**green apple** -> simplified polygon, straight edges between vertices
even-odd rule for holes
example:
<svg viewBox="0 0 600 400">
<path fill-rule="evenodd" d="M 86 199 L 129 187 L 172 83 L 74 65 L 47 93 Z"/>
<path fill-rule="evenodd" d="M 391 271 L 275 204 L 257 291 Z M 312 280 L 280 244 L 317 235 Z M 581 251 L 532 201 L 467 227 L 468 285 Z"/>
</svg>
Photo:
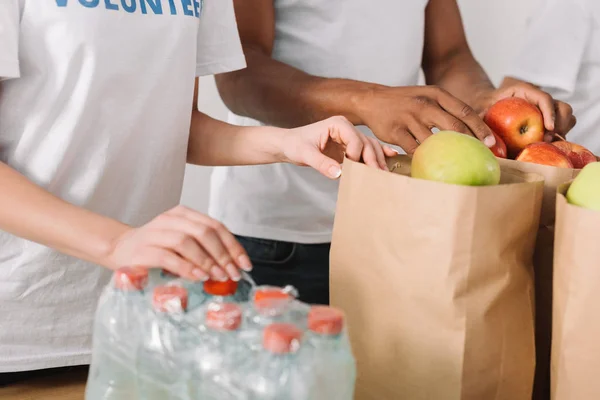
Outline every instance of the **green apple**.
<svg viewBox="0 0 600 400">
<path fill-rule="evenodd" d="M 600 162 L 593 162 L 585 166 L 571 184 L 566 194 L 567 201 L 571 204 L 593 210 L 600 211 Z"/>
<path fill-rule="evenodd" d="M 441 131 L 429 137 L 418 147 L 413 156 L 411 167 L 411 177 L 442 182 L 451 184 L 475 186 L 495 185 L 500 182 L 500 166 L 492 151 L 476 138 L 453 131 Z"/>
</svg>

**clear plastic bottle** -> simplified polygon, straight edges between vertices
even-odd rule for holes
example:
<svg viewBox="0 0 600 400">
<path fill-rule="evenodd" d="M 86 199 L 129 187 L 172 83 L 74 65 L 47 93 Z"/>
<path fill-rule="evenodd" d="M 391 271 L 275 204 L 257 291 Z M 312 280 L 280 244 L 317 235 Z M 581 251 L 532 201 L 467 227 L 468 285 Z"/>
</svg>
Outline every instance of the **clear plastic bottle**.
<svg viewBox="0 0 600 400">
<path fill-rule="evenodd" d="M 146 268 L 126 267 L 118 270 L 114 273 L 112 281 L 104 291 L 100 299 L 95 316 L 92 357 L 85 395 L 86 400 L 128 400 L 137 398 L 135 359 L 140 329 L 142 322 L 140 318 L 145 299 L 143 293 L 148 281 L 148 272 Z"/>
<path fill-rule="evenodd" d="M 244 381 L 246 385 L 245 389 L 249 400 L 311 400 L 310 391 L 314 384 L 314 378 L 309 361 L 302 349 L 302 332 L 295 324 L 281 323 L 276 323 L 267 326 L 263 333 L 263 349 L 257 354 L 243 367 L 240 379 Z"/>
<path fill-rule="evenodd" d="M 246 324 L 242 336 L 253 351 L 261 350 L 262 346 L 262 337 L 264 328 L 273 323 L 291 323 L 304 330 L 306 330 L 309 306 L 296 300 L 297 294 L 296 289 L 291 286 L 287 286 L 283 288 L 274 286 L 263 285 L 255 287 L 250 297 L 251 300 L 247 306 L 245 314 Z"/>
<path fill-rule="evenodd" d="M 239 365 L 247 356 L 243 351 L 238 334 L 242 321 L 242 309 L 240 305 L 233 303 L 214 303 L 207 304 L 205 316 L 205 331 L 200 338 L 195 359 L 199 381 L 198 390 L 195 394 L 194 399 L 211 400 L 242 400 L 246 398 L 239 383 L 235 372 Z"/>
<path fill-rule="evenodd" d="M 345 324 L 343 312 L 333 307 L 321 306 L 313 306 L 308 315 L 308 329 L 306 344 L 307 357 L 312 361 L 312 367 L 315 373 L 314 385 L 311 391 L 311 400 L 352 400 L 354 396 L 354 389 L 356 374 L 356 364 L 344 326 Z"/>
<path fill-rule="evenodd" d="M 146 325 L 141 332 L 144 336 L 137 354 L 137 361 L 139 396 L 140 400 L 185 400 L 194 399 L 191 394 L 194 390 L 191 368 L 193 357 L 198 335 L 195 329 L 186 323 L 185 312 L 187 308 L 188 294 L 186 289 L 178 285 L 170 284 L 154 288 L 152 300 L 153 312 L 149 312 Z"/>
<path fill-rule="evenodd" d="M 190 308 L 190 316 L 189 320 L 201 329 L 205 318 L 206 306 L 211 303 L 242 303 L 246 299 L 238 292 L 239 283 L 232 280 L 221 281 L 209 280 L 200 284 L 202 288 L 201 293 L 202 298 L 196 303 L 194 308 Z"/>
</svg>

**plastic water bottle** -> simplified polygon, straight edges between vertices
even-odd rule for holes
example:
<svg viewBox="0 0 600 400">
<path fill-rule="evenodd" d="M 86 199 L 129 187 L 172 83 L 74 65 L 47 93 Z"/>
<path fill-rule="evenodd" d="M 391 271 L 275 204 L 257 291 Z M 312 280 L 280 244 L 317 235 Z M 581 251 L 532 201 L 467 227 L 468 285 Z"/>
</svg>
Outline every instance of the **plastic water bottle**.
<svg viewBox="0 0 600 400">
<path fill-rule="evenodd" d="M 140 318 L 143 305 L 145 300 L 143 293 L 148 281 L 148 271 L 143 268 L 128 267 L 119 269 L 113 276 L 111 284 L 106 288 L 101 297 L 97 308 L 94 326 L 93 347 L 93 355 L 85 395 L 86 400 L 116 400 L 137 399 L 135 362 L 135 355 L 142 322 Z"/>
<path fill-rule="evenodd" d="M 356 365 L 348 338 L 344 328 L 344 314 L 340 310 L 325 306 L 313 306 L 308 315 L 308 326 L 309 330 L 307 335 L 306 346 L 309 359 L 313 360 L 312 365 L 315 375 L 314 385 L 311 396 L 311 400 L 352 400 L 354 396 L 354 388 L 356 376 Z"/>
<path fill-rule="evenodd" d="M 207 304 L 205 318 L 205 332 L 200 338 L 195 362 L 198 370 L 197 375 L 199 379 L 198 392 L 195 393 L 194 399 L 211 400 L 244 400 L 246 396 L 235 373 L 240 363 L 248 355 L 243 353 L 243 348 L 239 340 L 238 332 L 242 323 L 242 309 L 240 305 L 233 303 L 213 303 Z"/>
<path fill-rule="evenodd" d="M 191 366 L 193 362 L 194 349 L 197 344 L 197 332 L 185 322 L 185 312 L 187 308 L 188 294 L 186 289 L 177 285 L 165 285 L 154 288 L 152 300 L 153 312 L 149 312 L 146 325 L 140 333 L 145 336 L 138 351 L 137 358 L 138 382 L 140 399 L 147 400 L 188 400 L 193 398 L 191 394 L 195 390 L 193 386 L 196 381 L 192 379 Z"/>
<path fill-rule="evenodd" d="M 265 327 L 263 334 L 263 349 L 257 354 L 250 361 L 243 369 L 244 373 L 241 377 L 246 383 L 246 392 L 251 400 L 311 400 L 310 391 L 314 384 L 314 378 L 309 361 L 302 349 L 302 332 L 295 324 L 277 323 Z"/>
</svg>

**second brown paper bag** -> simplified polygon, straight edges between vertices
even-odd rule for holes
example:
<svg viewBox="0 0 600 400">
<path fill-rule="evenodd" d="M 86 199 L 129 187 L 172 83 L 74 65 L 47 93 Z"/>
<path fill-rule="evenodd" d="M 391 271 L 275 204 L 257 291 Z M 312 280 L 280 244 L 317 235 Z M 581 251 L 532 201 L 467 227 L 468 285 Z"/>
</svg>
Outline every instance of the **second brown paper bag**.
<svg viewBox="0 0 600 400">
<path fill-rule="evenodd" d="M 532 299 L 532 256 L 542 200 L 543 183 L 540 176 L 504 169 L 502 185 L 483 187 L 469 187 L 436 183 L 380 171 L 345 160 L 335 220 L 331 256 L 331 301 L 347 313 L 350 336 L 358 367 L 356 399 L 363 400 L 530 400 L 534 369 L 534 343 Z M 410 167 L 406 158 L 397 158 L 397 172 L 408 174 Z"/>
<path fill-rule="evenodd" d="M 536 370 L 534 387 L 533 400 L 548 400 L 550 396 L 550 361 L 552 326 L 552 297 L 553 275 L 554 238 L 556 194 L 557 188 L 577 176 L 579 170 L 561 168 L 509 160 L 499 160 L 502 167 L 516 169 L 523 172 L 541 175 L 544 179 L 544 194 L 541 215 L 534 256 L 535 305 L 536 333 Z"/>
<path fill-rule="evenodd" d="M 589 210 L 568 204 L 565 195 L 569 184 L 559 187 L 557 206 L 556 237 L 554 268 L 554 288 L 552 354 L 552 400 L 593 400 L 600 399 L 600 381 L 597 376 L 600 369 L 600 321 L 598 309 L 600 302 L 600 246 L 598 238 L 598 232 L 600 228 L 600 212 Z"/>
</svg>

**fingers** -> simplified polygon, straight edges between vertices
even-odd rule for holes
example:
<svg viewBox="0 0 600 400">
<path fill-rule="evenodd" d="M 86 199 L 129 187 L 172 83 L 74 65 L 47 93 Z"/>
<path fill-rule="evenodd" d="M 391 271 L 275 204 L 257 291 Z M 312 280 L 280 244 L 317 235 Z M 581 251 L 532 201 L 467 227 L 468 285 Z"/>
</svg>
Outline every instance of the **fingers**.
<svg viewBox="0 0 600 400">
<path fill-rule="evenodd" d="M 439 89 L 435 92 L 440 106 L 444 110 L 459 122 L 445 118 L 445 123 L 460 129 L 459 132 L 471 134 L 481 140 L 486 146 L 491 147 L 495 145 L 496 141 L 491 130 L 484 122 L 481 118 L 471 107 L 444 91 Z M 466 128 L 471 132 L 463 132 Z"/>
<path fill-rule="evenodd" d="M 555 132 L 559 134 L 564 135 L 568 133 L 576 124 L 576 119 L 573 113 L 572 107 L 568 104 L 560 101 L 556 101 L 555 104 L 556 115 L 555 126 Z"/>
<path fill-rule="evenodd" d="M 554 100 L 549 94 L 532 86 L 530 87 L 524 87 L 523 92 L 527 100 L 538 107 L 542 113 L 543 116 L 545 129 L 548 131 L 554 131 L 555 129 L 556 113 Z"/>
<path fill-rule="evenodd" d="M 425 140 L 433 134 L 430 128 L 427 126 L 425 126 L 421 121 L 415 120 L 409 123 L 409 127 L 410 133 L 416 139 L 417 145 L 424 142 Z M 445 114 L 443 111 L 439 110 L 440 112 Z M 440 128 L 443 129 L 445 128 Z"/>
<path fill-rule="evenodd" d="M 177 207 L 157 218 L 155 223 L 160 232 L 160 239 L 156 239 L 157 243 L 166 248 L 173 250 L 191 262 L 215 280 L 224 280 L 228 278 L 238 280 L 242 277 L 238 269 L 251 270 L 250 261 L 245 251 L 232 234 L 221 224 L 216 221 L 193 210 L 182 207 Z"/>
<path fill-rule="evenodd" d="M 373 162 L 373 167 L 378 167 L 383 170 L 388 170 L 385 156 L 383 147 L 381 143 L 377 139 L 370 137 L 364 136 L 364 140 L 366 141 L 365 150 L 372 147 L 375 158 Z M 365 156 L 365 152 L 363 152 L 363 160 Z"/>
<path fill-rule="evenodd" d="M 197 280 L 206 280 L 209 278 L 207 274 L 199 268 L 176 253 L 168 249 L 160 247 L 145 247 L 143 253 L 138 255 L 138 258 L 134 261 L 132 266 L 137 266 L 146 267 L 149 265 L 159 265 L 163 268 L 183 278 L 196 281 Z"/>
<path fill-rule="evenodd" d="M 194 221 L 197 223 L 205 225 L 213 229 L 217 233 L 225 247 L 239 268 L 248 272 L 252 270 L 252 265 L 249 257 L 243 246 L 239 243 L 233 234 L 222 224 L 218 221 L 208 216 L 183 206 L 179 206 L 172 210 L 175 213 L 183 217 Z"/>
<path fill-rule="evenodd" d="M 327 122 L 329 123 L 327 131 L 327 136 L 326 140 L 332 140 L 337 143 L 343 145 L 346 149 L 346 157 L 354 161 L 360 161 L 363 153 L 365 142 L 361 133 L 357 131 L 355 127 L 344 117 L 334 117 L 328 119 Z"/>
<path fill-rule="evenodd" d="M 315 148 L 311 148 L 306 151 L 304 157 L 304 162 L 307 166 L 311 167 L 319 172 L 323 175 L 331 179 L 337 179 L 342 175 L 341 165 L 336 161 L 328 157 L 322 153 L 319 149 Z"/>
<path fill-rule="evenodd" d="M 405 129 L 399 129 L 395 131 L 390 135 L 391 139 L 390 142 L 402 148 L 408 156 L 414 154 L 420 143 L 414 138 L 418 136 L 423 136 L 423 133 L 420 134 L 411 132 L 413 131 L 412 126 L 409 131 Z M 428 131 L 430 136 L 432 131 Z"/>
<path fill-rule="evenodd" d="M 386 145 L 383 145 L 383 151 L 386 157 L 394 157 L 399 155 L 400 154 L 398 151 L 391 147 Z"/>
<path fill-rule="evenodd" d="M 194 279 L 207 280 L 210 278 L 211 269 L 215 262 L 213 258 L 190 236 L 182 232 L 173 230 L 158 230 L 150 239 L 152 245 L 166 249 L 174 250 L 177 255 L 193 266 L 193 268 L 190 272 L 194 277 Z M 162 268 L 167 266 L 160 265 Z"/>
</svg>

